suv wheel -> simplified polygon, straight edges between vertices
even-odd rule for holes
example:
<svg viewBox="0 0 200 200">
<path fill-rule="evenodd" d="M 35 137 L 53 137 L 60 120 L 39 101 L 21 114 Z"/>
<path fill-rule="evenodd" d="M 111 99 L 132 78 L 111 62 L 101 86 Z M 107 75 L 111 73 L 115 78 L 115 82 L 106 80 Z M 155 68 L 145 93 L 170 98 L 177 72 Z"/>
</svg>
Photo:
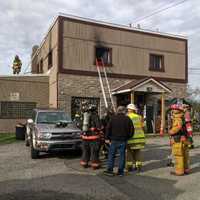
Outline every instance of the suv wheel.
<svg viewBox="0 0 200 200">
<path fill-rule="evenodd" d="M 27 134 L 25 134 L 25 146 L 28 146 L 26 147 L 30 146 L 30 145 Z"/>
<path fill-rule="evenodd" d="M 31 141 L 31 157 L 32 159 L 36 159 L 39 158 L 39 151 L 34 149 L 33 145 L 33 141 Z"/>
</svg>

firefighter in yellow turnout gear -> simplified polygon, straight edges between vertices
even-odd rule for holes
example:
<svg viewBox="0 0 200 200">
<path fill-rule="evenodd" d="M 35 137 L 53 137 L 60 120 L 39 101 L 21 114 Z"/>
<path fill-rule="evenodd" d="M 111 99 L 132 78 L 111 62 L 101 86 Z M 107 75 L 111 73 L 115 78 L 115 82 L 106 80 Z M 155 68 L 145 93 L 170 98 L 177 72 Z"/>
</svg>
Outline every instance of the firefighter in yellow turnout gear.
<svg viewBox="0 0 200 200">
<path fill-rule="evenodd" d="M 13 68 L 12 66 L 13 70 L 13 74 L 19 74 L 21 70 L 22 63 L 18 55 L 16 55 L 13 62 Z"/>
<path fill-rule="evenodd" d="M 142 160 L 141 149 L 143 149 L 145 145 L 145 136 L 143 128 L 142 117 L 136 113 L 137 109 L 135 105 L 133 104 L 129 104 L 127 107 L 128 111 L 128 115 L 132 121 L 134 126 L 135 132 L 134 136 L 130 139 L 129 140 L 127 146 L 127 150 L 126 167 L 127 171 L 132 171 L 133 167 L 133 166 L 139 171 L 141 170 L 142 166 Z"/>
<path fill-rule="evenodd" d="M 184 127 L 184 112 L 182 107 L 176 104 L 175 104 L 171 106 L 172 112 L 172 127 L 169 131 L 169 133 L 171 137 L 172 152 L 175 160 L 175 172 L 171 172 L 171 174 L 179 176 L 190 173 L 189 172 L 189 151 L 188 147 L 189 143 L 186 130 Z"/>
</svg>

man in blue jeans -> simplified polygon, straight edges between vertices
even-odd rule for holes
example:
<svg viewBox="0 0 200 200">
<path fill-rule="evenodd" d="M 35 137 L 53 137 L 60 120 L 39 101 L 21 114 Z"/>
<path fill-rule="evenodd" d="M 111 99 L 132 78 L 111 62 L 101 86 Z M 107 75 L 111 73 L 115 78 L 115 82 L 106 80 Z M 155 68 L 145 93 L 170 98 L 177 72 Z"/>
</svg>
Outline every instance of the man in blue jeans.
<svg viewBox="0 0 200 200">
<path fill-rule="evenodd" d="M 105 175 L 112 176 L 114 175 L 113 171 L 115 160 L 115 156 L 118 149 L 120 154 L 119 160 L 119 164 L 118 171 L 117 175 L 122 176 L 124 175 L 125 161 L 125 157 L 127 141 L 133 136 L 134 132 L 134 127 L 132 121 L 127 115 L 126 117 L 126 108 L 120 105 L 117 109 L 117 114 L 112 116 L 110 121 L 106 129 L 106 133 L 105 138 L 107 143 L 111 143 L 110 144 L 108 159 L 108 163 L 107 170 L 103 172 Z"/>
</svg>

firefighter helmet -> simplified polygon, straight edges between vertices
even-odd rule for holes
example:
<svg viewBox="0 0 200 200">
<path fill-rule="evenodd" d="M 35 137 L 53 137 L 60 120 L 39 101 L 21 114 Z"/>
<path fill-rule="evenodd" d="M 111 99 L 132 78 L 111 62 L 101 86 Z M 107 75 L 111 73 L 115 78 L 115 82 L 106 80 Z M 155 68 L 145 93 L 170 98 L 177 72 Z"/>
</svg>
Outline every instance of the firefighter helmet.
<svg viewBox="0 0 200 200">
<path fill-rule="evenodd" d="M 170 107 L 171 110 L 175 110 L 184 111 L 183 106 L 178 104 L 172 104 Z"/>
<path fill-rule="evenodd" d="M 128 109 L 132 110 L 137 111 L 137 107 L 133 104 L 129 104 L 127 107 L 127 109 Z"/>
</svg>

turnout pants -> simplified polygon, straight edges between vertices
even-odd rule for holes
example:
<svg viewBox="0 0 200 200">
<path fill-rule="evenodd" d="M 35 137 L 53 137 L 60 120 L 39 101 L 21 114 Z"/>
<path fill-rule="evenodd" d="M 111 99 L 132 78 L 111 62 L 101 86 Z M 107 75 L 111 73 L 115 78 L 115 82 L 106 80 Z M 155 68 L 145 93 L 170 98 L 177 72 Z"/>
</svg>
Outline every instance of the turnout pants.
<svg viewBox="0 0 200 200">
<path fill-rule="evenodd" d="M 126 163 L 126 168 L 127 170 L 131 170 L 133 167 L 134 165 L 136 169 L 141 169 L 142 165 L 142 154 L 141 149 L 133 149 L 132 150 L 131 145 L 127 145 Z"/>
<path fill-rule="evenodd" d="M 179 142 L 174 142 L 172 145 L 172 152 L 174 156 L 175 162 L 175 173 L 178 175 L 184 175 L 184 173 L 188 173 L 189 171 L 189 151 L 188 144 L 186 142 L 182 142 L 183 141 Z"/>
<path fill-rule="evenodd" d="M 100 142 L 96 140 L 92 141 L 83 140 L 82 147 L 82 158 L 80 163 L 83 167 L 87 167 L 90 160 L 91 162 L 91 166 L 94 168 L 98 168 L 100 167 L 99 154 L 100 146 Z"/>
</svg>

